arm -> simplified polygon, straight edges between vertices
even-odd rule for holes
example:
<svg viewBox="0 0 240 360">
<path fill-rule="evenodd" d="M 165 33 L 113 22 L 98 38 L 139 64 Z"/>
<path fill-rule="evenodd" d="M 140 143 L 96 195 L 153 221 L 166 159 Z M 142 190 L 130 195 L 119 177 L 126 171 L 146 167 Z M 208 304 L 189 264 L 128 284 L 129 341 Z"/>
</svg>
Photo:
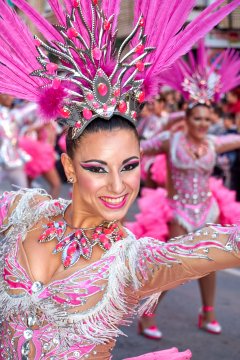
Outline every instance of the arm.
<svg viewBox="0 0 240 360">
<path fill-rule="evenodd" d="M 169 141 L 170 133 L 167 131 L 165 131 L 155 136 L 148 140 L 142 140 L 140 143 L 141 150 L 143 151 L 144 155 L 154 155 L 158 154 L 165 153 L 168 151 Z"/>
<path fill-rule="evenodd" d="M 162 291 L 168 290 L 190 280 L 200 278 L 211 272 L 231 267 L 235 267 L 240 265 L 240 229 L 236 226 L 227 227 L 215 226 L 208 226 L 199 231 L 194 234 L 190 234 L 179 238 L 170 240 L 168 243 L 163 243 L 156 240 L 143 238 L 139 240 L 137 258 L 137 279 L 142 284 L 138 291 L 139 296 L 143 298 Z M 130 258 L 129 263 L 133 261 Z"/>
<path fill-rule="evenodd" d="M 168 119 L 167 125 L 166 123 L 167 128 L 169 128 L 173 125 L 180 121 L 182 121 L 185 117 L 186 114 L 185 111 L 177 111 L 179 112 L 174 112 L 169 114 Z"/>
<path fill-rule="evenodd" d="M 214 137 L 214 142 L 217 154 L 218 153 L 222 153 L 227 152 L 238 149 L 240 148 L 240 135 L 236 134 L 227 134 L 229 135 L 225 135 Z"/>
</svg>

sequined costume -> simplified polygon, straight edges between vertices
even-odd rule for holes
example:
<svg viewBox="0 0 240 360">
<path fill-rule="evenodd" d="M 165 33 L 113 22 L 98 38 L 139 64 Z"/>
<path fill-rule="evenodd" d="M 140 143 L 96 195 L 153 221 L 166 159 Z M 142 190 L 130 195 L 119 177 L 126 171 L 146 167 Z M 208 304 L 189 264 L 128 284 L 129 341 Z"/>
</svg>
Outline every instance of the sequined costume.
<svg viewBox="0 0 240 360">
<path fill-rule="evenodd" d="M 4 178 L 8 178 L 14 184 L 22 187 L 27 186 L 27 182 L 26 177 L 24 171 L 24 164 L 31 159 L 29 155 L 23 150 L 19 146 L 19 137 L 20 127 L 15 116 L 15 112 L 8 108 L 4 106 L 0 106 L 0 169 L 1 173 L 0 175 L 0 179 L 2 182 Z"/>
<path fill-rule="evenodd" d="M 216 162 L 216 151 L 218 147 L 227 144 L 232 143 L 239 147 L 240 141 L 240 135 L 229 135 L 217 137 L 211 136 L 207 136 L 208 150 L 205 155 L 195 160 L 191 155 L 189 151 L 185 133 L 181 132 L 177 132 L 167 138 L 167 134 L 156 137 L 141 145 L 161 150 L 162 142 L 167 139 L 169 142 L 169 151 L 168 158 L 170 173 L 171 174 L 169 180 L 174 190 L 172 196 L 168 196 L 166 189 L 144 189 L 142 197 L 139 201 L 140 212 L 136 217 L 137 221 L 132 223 L 128 223 L 127 226 L 137 237 L 146 236 L 151 236 L 159 238 L 161 240 L 167 240 L 168 235 L 167 226 L 167 222 L 174 218 L 183 227 L 189 232 L 194 231 L 203 226 L 208 222 L 215 222 L 219 220 L 223 223 L 235 223 L 240 217 L 240 204 L 235 201 L 235 194 L 223 186 L 221 181 L 211 178 L 212 171 Z M 161 160 L 154 169 L 155 178 L 158 178 L 158 172 L 164 173 L 163 166 L 167 165 Z"/>
<path fill-rule="evenodd" d="M 157 298 L 160 291 L 174 287 L 187 280 L 197 278 L 211 271 L 231 266 L 239 266 L 239 232 L 237 227 L 222 227 L 210 226 L 195 234 L 183 237 L 165 244 L 153 239 L 143 238 L 137 241 L 131 233 L 127 231 L 127 237 L 121 241 L 114 244 L 110 250 L 97 261 L 83 268 L 74 267 L 65 272 L 54 277 L 49 284 L 43 284 L 36 279 L 32 279 L 23 243 L 28 234 L 39 220 L 53 218 L 62 213 L 68 202 L 64 200 L 51 200 L 41 190 L 29 190 L 2 194 L 1 203 L 1 257 L 0 298 L 1 334 L 0 359 L 73 359 L 111 359 L 110 353 L 117 336 L 121 334 L 119 326 L 129 323 L 130 317 L 135 313 L 140 299 L 147 298 L 146 307 Z"/>
</svg>

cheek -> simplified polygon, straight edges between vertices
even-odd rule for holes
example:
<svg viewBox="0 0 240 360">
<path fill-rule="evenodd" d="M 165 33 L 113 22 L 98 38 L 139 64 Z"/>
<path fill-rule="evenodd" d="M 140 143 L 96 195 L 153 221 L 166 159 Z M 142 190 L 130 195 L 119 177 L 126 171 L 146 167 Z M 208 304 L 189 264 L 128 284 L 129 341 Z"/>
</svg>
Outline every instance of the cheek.
<svg viewBox="0 0 240 360">
<path fill-rule="evenodd" d="M 104 186 L 105 181 L 104 179 L 104 175 L 98 176 L 89 172 L 81 172 L 77 174 L 77 176 L 79 189 L 79 193 L 83 195 L 83 197 L 87 197 L 93 194 L 97 194 L 96 193 L 102 186 Z"/>
<path fill-rule="evenodd" d="M 128 173 L 125 178 L 125 182 L 128 186 L 129 187 L 134 191 L 138 192 L 138 191 L 140 184 L 140 165 L 135 171 L 131 172 Z"/>
</svg>

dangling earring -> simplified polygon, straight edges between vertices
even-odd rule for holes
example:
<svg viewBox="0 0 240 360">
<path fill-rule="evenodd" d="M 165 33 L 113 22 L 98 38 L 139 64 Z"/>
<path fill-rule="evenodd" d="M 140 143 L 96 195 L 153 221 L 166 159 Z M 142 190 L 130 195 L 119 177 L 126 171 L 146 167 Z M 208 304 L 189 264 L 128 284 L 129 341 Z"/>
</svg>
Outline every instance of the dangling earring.
<svg viewBox="0 0 240 360">
<path fill-rule="evenodd" d="M 74 183 L 74 179 L 71 177 L 67 179 L 67 182 L 70 183 Z"/>
</svg>

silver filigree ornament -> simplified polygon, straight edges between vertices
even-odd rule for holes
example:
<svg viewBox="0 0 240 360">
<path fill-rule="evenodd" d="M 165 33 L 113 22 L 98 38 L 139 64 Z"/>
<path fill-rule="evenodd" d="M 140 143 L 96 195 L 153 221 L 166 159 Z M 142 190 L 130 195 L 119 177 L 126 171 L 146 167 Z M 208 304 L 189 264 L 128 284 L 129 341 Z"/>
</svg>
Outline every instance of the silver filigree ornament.
<svg viewBox="0 0 240 360">
<path fill-rule="evenodd" d="M 210 76 L 206 74 L 200 75 L 197 71 L 190 76 L 186 76 L 182 84 L 184 91 L 188 93 L 190 100 L 193 101 L 193 105 L 195 103 L 205 104 L 210 106 L 214 100 L 215 94 L 220 92 L 221 84 L 221 76 L 216 73 L 213 80 Z"/>
<path fill-rule="evenodd" d="M 152 64 L 143 61 L 147 54 L 154 50 L 154 47 L 145 47 L 147 37 L 144 33 L 144 19 L 141 15 L 130 35 L 122 43 L 117 53 L 114 68 L 109 76 L 101 69 L 101 64 L 107 64 L 107 46 L 114 46 L 117 31 L 112 34 L 111 29 L 114 18 L 113 14 L 108 20 L 96 1 L 91 1 L 91 8 L 94 21 L 93 20 L 90 28 L 84 17 L 80 1 L 75 1 L 70 15 L 66 14 L 66 26 L 54 25 L 57 30 L 63 38 L 63 42 L 55 41 L 51 44 L 47 44 L 35 36 L 36 47 L 40 56 L 36 58 L 43 68 L 34 71 L 30 75 L 51 79 L 51 84 L 46 86 L 56 88 L 67 83 L 72 85 L 65 88 L 67 95 L 59 111 L 59 122 L 73 128 L 73 138 L 77 138 L 91 121 L 98 117 L 108 120 L 115 114 L 125 118 L 135 125 L 138 111 L 145 97 L 144 91 L 142 89 L 144 80 L 138 77 Z M 76 16 L 80 19 L 88 39 L 84 38 L 74 27 Z M 134 37 L 138 37 L 137 45 L 125 54 L 126 49 Z M 53 55 L 60 60 L 59 64 L 50 62 L 49 58 L 42 49 Z M 96 22 L 99 35 L 96 39 Z"/>
</svg>

